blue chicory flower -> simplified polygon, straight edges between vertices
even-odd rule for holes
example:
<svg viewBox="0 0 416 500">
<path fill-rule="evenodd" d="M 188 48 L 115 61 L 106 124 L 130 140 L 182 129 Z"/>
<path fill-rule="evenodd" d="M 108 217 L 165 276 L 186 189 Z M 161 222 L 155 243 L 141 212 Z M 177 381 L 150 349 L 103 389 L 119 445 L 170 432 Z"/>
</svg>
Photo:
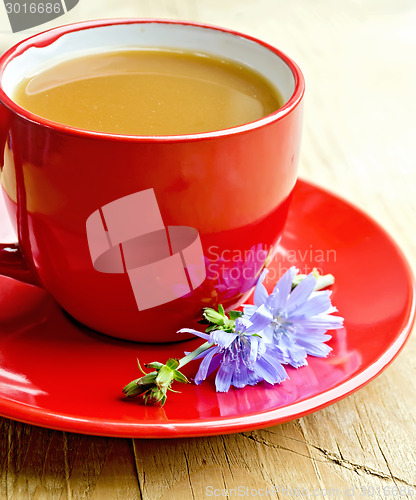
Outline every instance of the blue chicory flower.
<svg viewBox="0 0 416 500">
<path fill-rule="evenodd" d="M 306 356 L 326 357 L 332 349 L 325 343 L 332 337 L 325 333 L 330 330 L 341 328 L 343 324 L 343 318 L 330 315 L 337 310 L 330 302 L 331 291 L 314 291 L 316 284 L 316 278 L 312 273 L 307 276 L 292 290 L 293 279 L 299 271 L 293 266 L 282 277 L 276 285 L 272 293 L 269 296 L 263 283 L 268 270 L 263 271 L 256 286 L 254 294 L 254 305 L 245 305 L 244 310 L 244 317 L 249 318 L 253 315 L 262 315 L 267 311 L 263 318 L 272 318 L 264 327 L 261 333 L 266 344 L 270 343 L 278 347 L 283 355 L 283 362 L 297 368 L 307 364 Z"/>
<path fill-rule="evenodd" d="M 195 378 L 195 383 L 199 384 L 218 368 L 215 382 L 217 392 L 228 392 L 231 386 L 241 388 L 247 385 L 254 385 L 261 381 L 265 381 L 271 384 L 279 383 L 287 378 L 287 373 L 282 364 L 284 360 L 281 349 L 276 345 L 271 343 L 266 343 L 258 333 L 271 323 L 273 318 L 266 306 L 259 306 L 249 319 L 245 317 L 235 319 L 235 332 L 226 332 L 222 330 L 213 330 L 209 334 L 190 329 L 182 329 L 181 332 L 191 333 L 200 337 L 213 344 L 213 346 L 198 356 L 202 361 Z"/>
<path fill-rule="evenodd" d="M 178 369 L 194 359 L 202 359 L 194 383 L 199 384 L 218 368 L 215 383 L 217 392 L 228 392 L 231 386 L 242 388 L 248 385 L 254 385 L 262 381 L 272 384 L 280 383 L 289 377 L 283 365 L 288 364 L 296 368 L 307 365 L 307 356 L 326 357 L 332 349 L 326 343 L 331 337 L 326 331 L 341 328 L 343 324 L 343 318 L 331 315 L 338 310 L 330 304 L 331 291 L 315 291 L 317 280 L 313 273 L 293 283 L 298 270 L 293 266 L 281 277 L 270 296 L 263 284 L 268 271 L 264 269 L 257 283 L 254 293 L 254 305 L 246 305 L 242 316 L 236 311 L 231 311 L 228 318 L 222 306 L 216 311 L 208 308 L 204 308 L 204 317 L 211 325 L 205 333 L 192 329 L 183 328 L 180 332 L 191 333 L 208 341 L 180 360 L 171 358 L 165 364 L 154 362 L 147 365 L 155 370 L 147 374 L 139 367 L 144 375 L 124 387 L 123 392 L 129 397 L 143 396 L 146 404 L 149 401 L 163 405 L 173 380 L 185 383 L 187 379 Z M 318 286 L 333 282 L 333 275 L 324 275 Z"/>
</svg>

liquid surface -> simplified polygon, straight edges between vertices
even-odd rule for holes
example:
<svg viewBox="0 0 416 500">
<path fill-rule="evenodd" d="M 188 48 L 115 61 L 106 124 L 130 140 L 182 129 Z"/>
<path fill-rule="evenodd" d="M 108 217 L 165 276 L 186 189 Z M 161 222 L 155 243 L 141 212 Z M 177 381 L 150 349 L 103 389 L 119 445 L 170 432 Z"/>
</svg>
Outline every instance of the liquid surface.
<svg viewBox="0 0 416 500">
<path fill-rule="evenodd" d="M 207 55 L 157 49 L 153 50 L 133 50 L 95 54 L 68 60 L 52 67 L 22 82 L 17 88 L 13 98 L 19 105 L 37 115 L 73 127 L 102 132 L 131 135 L 176 135 L 211 131 L 233 127 L 259 119 L 275 111 L 283 105 L 283 99 L 274 88 L 261 76 L 247 67 Z"/>
</svg>

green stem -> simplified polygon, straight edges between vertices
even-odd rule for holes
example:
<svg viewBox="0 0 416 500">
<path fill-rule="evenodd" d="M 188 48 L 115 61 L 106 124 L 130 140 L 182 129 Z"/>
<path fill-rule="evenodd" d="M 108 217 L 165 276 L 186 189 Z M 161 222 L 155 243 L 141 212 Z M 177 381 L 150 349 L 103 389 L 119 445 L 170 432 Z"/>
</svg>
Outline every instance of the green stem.
<svg viewBox="0 0 416 500">
<path fill-rule="evenodd" d="M 214 345 L 214 343 L 206 342 L 190 353 L 183 357 L 183 358 L 179 360 L 179 365 L 177 368 L 178 370 L 191 361 L 197 356 Z"/>
</svg>

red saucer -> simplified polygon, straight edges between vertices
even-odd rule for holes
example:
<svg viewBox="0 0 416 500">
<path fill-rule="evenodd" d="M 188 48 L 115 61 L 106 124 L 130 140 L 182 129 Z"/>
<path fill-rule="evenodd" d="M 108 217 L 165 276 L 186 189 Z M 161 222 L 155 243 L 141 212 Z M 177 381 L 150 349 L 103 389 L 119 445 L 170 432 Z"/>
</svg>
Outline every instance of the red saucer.
<svg viewBox="0 0 416 500">
<path fill-rule="evenodd" d="M 279 386 L 260 385 L 217 395 L 212 378 L 198 387 L 192 384 L 175 386 L 182 394 L 171 393 L 164 408 L 144 406 L 138 401 L 125 401 L 120 389 L 132 379 L 139 376 L 136 364 L 136 356 L 143 362 L 161 361 L 197 347 L 199 340 L 163 346 L 135 344 L 102 336 L 76 323 L 64 313 L 48 295 L 40 289 L 0 276 L 0 415 L 32 424 L 61 430 L 106 436 L 156 438 L 215 435 L 249 430 L 289 421 L 320 409 L 354 392 L 378 375 L 397 355 L 409 336 L 415 313 L 414 282 L 410 269 L 400 250 L 382 228 L 350 204 L 315 186 L 299 180 L 279 253 L 279 260 L 274 259 L 269 276 L 280 274 L 286 267 L 295 264 L 303 271 L 310 271 L 313 265 L 336 276 L 332 300 L 345 320 L 345 328 L 334 333 L 330 344 L 334 350 L 327 359 L 309 358 L 309 366 L 297 370 L 288 368 L 290 379 Z M 1 210 L 0 219 L 4 238 L 7 215 Z M 187 366 L 186 374 L 192 376 L 198 367 L 196 362 Z"/>
</svg>

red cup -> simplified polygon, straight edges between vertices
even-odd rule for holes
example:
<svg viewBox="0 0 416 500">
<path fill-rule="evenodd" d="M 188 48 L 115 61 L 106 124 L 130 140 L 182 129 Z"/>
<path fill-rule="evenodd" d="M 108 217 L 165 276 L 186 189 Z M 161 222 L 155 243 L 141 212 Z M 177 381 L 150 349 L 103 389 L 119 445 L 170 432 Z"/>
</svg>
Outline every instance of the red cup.
<svg viewBox="0 0 416 500">
<path fill-rule="evenodd" d="M 249 36 L 220 28 L 184 22 L 127 19 L 85 22 L 53 29 L 24 40 L 6 52 L 0 59 L 0 144 L 2 149 L 1 184 L 7 208 L 18 235 L 18 244 L 0 246 L 0 273 L 39 286 L 47 290 L 68 313 L 88 327 L 115 337 L 144 342 L 166 342 L 184 339 L 177 329 L 196 326 L 202 307 L 222 304 L 229 309 L 238 306 L 250 293 L 262 269 L 274 255 L 286 218 L 296 178 L 301 129 L 304 81 L 298 66 L 279 50 Z M 13 101 L 13 92 L 21 80 L 40 68 L 74 56 L 128 46 L 147 47 L 159 46 L 209 53 L 246 64 L 261 74 L 280 90 L 285 103 L 282 108 L 259 120 L 226 130 L 175 136 L 127 136 L 82 130 L 50 121 L 27 111 Z"/>
</svg>

